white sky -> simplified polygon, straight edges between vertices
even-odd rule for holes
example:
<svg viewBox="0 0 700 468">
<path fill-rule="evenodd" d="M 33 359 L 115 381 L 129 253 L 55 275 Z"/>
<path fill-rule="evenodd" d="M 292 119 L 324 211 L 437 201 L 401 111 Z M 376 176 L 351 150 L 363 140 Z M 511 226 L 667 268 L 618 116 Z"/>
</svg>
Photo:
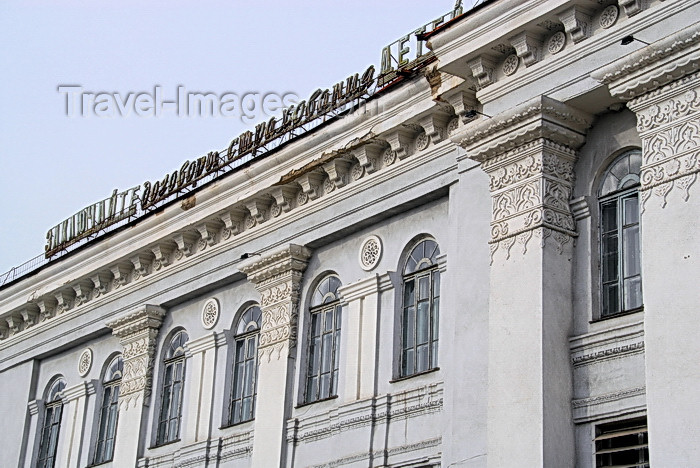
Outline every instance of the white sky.
<svg viewBox="0 0 700 468">
<path fill-rule="evenodd" d="M 91 1 L 41 2 L 29 0 L 0 2 L 0 173 L 0 274 L 44 252 L 46 230 L 83 208 L 109 196 L 114 188 L 125 190 L 149 180 L 154 181 L 179 168 L 184 161 L 224 147 L 243 130 L 266 118 L 245 125 L 236 117 L 178 117 L 173 110 L 159 116 L 139 117 L 132 112 L 128 117 L 66 116 L 65 95 L 57 91 L 59 85 L 81 85 L 85 92 L 152 92 L 155 85 L 161 85 L 165 100 L 174 98 L 178 84 L 192 92 L 235 93 L 258 92 L 295 93 L 305 100 L 315 88 L 325 89 L 355 73 L 361 73 L 372 63 L 378 70 L 382 47 L 454 8 L 454 0 L 350 0 L 342 2 L 329 0 L 221 1 Z M 465 0 L 465 10 L 473 2 Z"/>
</svg>

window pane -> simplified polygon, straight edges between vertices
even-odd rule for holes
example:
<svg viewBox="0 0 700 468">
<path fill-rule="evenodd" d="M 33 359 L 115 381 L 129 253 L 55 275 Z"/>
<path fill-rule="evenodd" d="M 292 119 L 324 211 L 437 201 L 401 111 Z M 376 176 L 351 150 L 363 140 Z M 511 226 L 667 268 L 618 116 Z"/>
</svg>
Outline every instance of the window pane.
<svg viewBox="0 0 700 468">
<path fill-rule="evenodd" d="M 618 239 L 617 235 L 606 235 L 602 241 L 602 278 L 604 282 L 617 280 L 619 271 L 618 270 L 619 266 L 618 261 Z"/>
<path fill-rule="evenodd" d="M 419 279 L 419 295 L 418 299 L 421 300 L 425 299 L 429 299 L 430 295 L 430 276 L 424 276 Z"/>
<path fill-rule="evenodd" d="M 433 302 L 432 325 L 432 339 L 436 341 L 439 337 L 439 298 L 435 298 Z"/>
<path fill-rule="evenodd" d="M 327 332 L 332 330 L 333 324 L 333 310 L 332 308 L 327 310 L 324 313 L 325 317 L 324 318 L 324 331 Z"/>
<path fill-rule="evenodd" d="M 331 368 L 332 358 L 331 354 L 332 352 L 332 339 L 333 335 L 329 333 L 323 336 L 323 341 L 322 348 L 323 352 L 321 368 L 321 372 L 330 372 Z"/>
<path fill-rule="evenodd" d="M 614 283 L 610 284 L 603 284 L 603 315 L 608 315 L 613 314 L 619 312 L 619 298 L 618 283 Z"/>
<path fill-rule="evenodd" d="M 405 282 L 404 287 L 404 307 L 412 306 L 415 302 L 414 289 L 415 287 L 413 279 Z"/>
<path fill-rule="evenodd" d="M 641 269 L 640 264 L 639 226 L 635 225 L 624 229 L 623 234 L 624 271 L 624 277 L 628 277 L 638 275 Z"/>
<path fill-rule="evenodd" d="M 415 344 L 414 330 L 415 324 L 415 311 L 413 306 L 412 306 L 405 309 L 403 322 L 402 326 L 403 334 L 402 340 L 404 348 L 412 348 Z"/>
<path fill-rule="evenodd" d="M 624 283 L 624 292 L 625 310 L 631 310 L 642 306 L 642 302 L 641 279 L 640 275 L 632 278 L 626 279 Z"/>
<path fill-rule="evenodd" d="M 617 230 L 617 200 L 613 200 L 602 205 L 601 210 L 601 215 L 602 229 L 604 233 Z"/>
<path fill-rule="evenodd" d="M 409 375 L 413 374 L 415 369 L 414 362 L 414 348 L 404 349 L 402 364 L 403 369 L 402 375 Z"/>
<path fill-rule="evenodd" d="M 423 301 L 418 304 L 417 322 L 416 329 L 416 343 L 420 345 L 428 342 L 429 340 L 430 321 L 429 320 L 429 305 L 428 301 Z"/>
<path fill-rule="evenodd" d="M 427 344 L 425 345 L 421 345 L 416 348 L 417 357 L 417 361 L 416 372 L 421 372 L 426 370 L 430 367 L 428 366 L 429 360 L 429 348 Z"/>
<path fill-rule="evenodd" d="M 330 394 L 330 374 L 323 374 L 321 377 L 321 386 L 319 395 L 319 399 L 329 398 Z"/>
<path fill-rule="evenodd" d="M 316 375 L 312 375 L 308 380 L 307 389 L 307 402 L 316 401 L 318 398 L 318 393 L 317 389 L 318 385 L 318 378 Z"/>
<path fill-rule="evenodd" d="M 626 198 L 624 200 L 624 225 L 636 224 L 639 223 L 639 205 L 638 200 L 636 194 L 635 196 Z"/>
</svg>

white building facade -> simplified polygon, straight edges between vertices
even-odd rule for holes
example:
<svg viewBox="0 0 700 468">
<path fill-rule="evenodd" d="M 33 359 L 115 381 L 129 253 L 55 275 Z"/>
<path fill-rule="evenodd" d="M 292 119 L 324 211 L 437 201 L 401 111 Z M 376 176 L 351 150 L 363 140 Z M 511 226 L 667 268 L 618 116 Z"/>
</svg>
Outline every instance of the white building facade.
<svg viewBox="0 0 700 468">
<path fill-rule="evenodd" d="M 431 52 L 397 71 L 383 63 L 381 89 L 356 110 L 328 122 L 169 201 L 107 234 L 93 239 L 0 287 L 0 413 L 7 427 L 0 463 L 3 467 L 423 467 L 700 467 L 700 320 L 698 220 L 700 216 L 700 6 L 698 0 L 491 0 L 432 27 L 420 38 Z"/>
</svg>

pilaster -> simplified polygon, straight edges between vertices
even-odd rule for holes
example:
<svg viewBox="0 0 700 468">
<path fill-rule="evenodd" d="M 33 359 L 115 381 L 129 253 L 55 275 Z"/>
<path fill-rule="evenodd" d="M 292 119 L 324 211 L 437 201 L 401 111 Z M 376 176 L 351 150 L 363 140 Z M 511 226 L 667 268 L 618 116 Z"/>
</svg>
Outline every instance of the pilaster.
<svg viewBox="0 0 700 468">
<path fill-rule="evenodd" d="M 212 407 L 215 390 L 217 384 L 216 363 L 217 333 L 213 332 L 201 337 L 190 341 L 186 344 L 187 370 L 187 381 L 189 389 L 189 399 L 184 405 L 185 414 L 183 420 L 183 443 L 188 444 L 208 440 L 211 434 Z"/>
<path fill-rule="evenodd" d="M 345 305 L 344 310 L 345 322 L 342 326 L 343 332 L 341 348 L 345 357 L 343 370 L 341 379 L 344 379 L 342 396 L 345 402 L 349 402 L 374 396 L 375 391 L 376 357 L 378 348 L 377 333 L 378 328 L 379 286 L 378 277 L 375 275 L 339 288 L 339 292 Z"/>
<path fill-rule="evenodd" d="M 84 443 L 89 443 L 89 440 L 83 440 L 83 435 L 86 434 L 85 427 L 85 419 L 88 395 L 96 393 L 92 383 L 82 382 L 80 384 L 63 390 L 63 409 L 61 425 L 61 433 L 59 439 L 59 448 L 57 452 L 56 465 L 71 468 L 79 468 L 82 455 L 82 451 L 86 448 Z"/>
<path fill-rule="evenodd" d="M 285 424 L 291 410 L 291 397 L 287 390 L 294 373 L 294 357 L 292 351 L 296 345 L 300 283 L 311 253 L 306 247 L 290 244 L 265 254 L 260 258 L 254 258 L 239 264 L 239 270 L 246 274 L 261 295 L 261 307 L 263 314 L 258 353 L 258 390 L 257 399 L 265 404 L 256 405 L 255 443 L 253 447 L 252 464 L 253 468 L 270 468 L 283 466 L 286 456 L 284 452 Z"/>
<path fill-rule="evenodd" d="M 107 324 L 118 338 L 123 348 L 123 374 L 119 398 L 119 429 L 116 436 L 113 466 L 134 466 L 143 449 L 146 437 L 145 424 L 147 417 L 143 407 L 148 405 L 151 393 L 157 335 L 166 311 L 158 306 L 150 305 L 143 305 Z"/>
<path fill-rule="evenodd" d="M 29 427 L 26 445 L 26 453 L 24 461 L 24 468 L 30 468 L 35 466 L 38 450 L 38 446 L 37 439 L 41 437 L 40 431 L 41 415 L 44 411 L 45 406 L 43 400 L 38 399 L 36 400 L 29 401 L 27 407 L 29 415 Z"/>
<path fill-rule="evenodd" d="M 700 297 L 697 293 L 697 280 L 700 276 L 700 244 L 697 233 L 700 226 L 700 196 L 697 180 L 700 167 L 700 26 L 696 24 L 651 44 L 595 72 L 592 76 L 607 85 L 612 95 L 627 101 L 627 106 L 637 114 L 637 129 L 642 140 L 642 159 L 640 197 L 645 347 L 647 414 L 648 419 L 651 465 L 691 466 L 700 456 L 700 446 L 695 442 L 700 436 L 700 421 L 697 416 L 700 405 L 700 367 L 686 365 L 690 362 L 700 362 L 700 343 L 695 332 L 700 321 Z M 683 426 L 682 434 L 673 430 Z"/>
<path fill-rule="evenodd" d="M 571 410 L 572 384 L 568 340 L 572 319 L 572 250 L 575 226 L 569 205 L 574 179 L 573 167 L 577 156 L 576 150 L 583 144 L 586 130 L 593 120 L 590 115 L 542 95 L 499 116 L 465 128 L 452 138 L 466 150 L 466 157 L 479 162 L 488 176 L 492 202 L 490 287 L 488 327 L 488 359 L 487 462 L 489 467 L 573 466 L 575 457 Z"/>
</svg>

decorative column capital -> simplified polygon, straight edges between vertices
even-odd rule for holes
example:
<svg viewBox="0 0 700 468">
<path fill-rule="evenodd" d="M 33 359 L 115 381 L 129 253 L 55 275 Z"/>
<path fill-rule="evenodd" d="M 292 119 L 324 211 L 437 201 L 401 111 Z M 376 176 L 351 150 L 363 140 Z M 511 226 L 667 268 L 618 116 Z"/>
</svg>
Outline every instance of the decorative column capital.
<svg viewBox="0 0 700 468">
<path fill-rule="evenodd" d="M 504 247 L 506 259 L 510 258 L 511 249 L 516 242 L 520 243 L 525 254 L 533 234 L 540 238 L 541 246 L 550 235 L 556 242 L 557 250 L 561 253 L 571 237 L 576 236 L 574 219 L 569 206 L 575 177 L 574 166 L 577 156 L 576 150 L 585 142 L 585 132 L 594 119 L 591 115 L 545 96 L 540 96 L 500 115 L 477 124 L 467 126 L 452 139 L 466 150 L 466 157 L 480 162 L 482 168 L 489 176 L 492 199 L 491 248 L 492 259 L 499 246 Z"/>
<path fill-rule="evenodd" d="M 592 77 L 607 85 L 612 95 L 628 101 L 627 106 L 637 114 L 637 128 L 642 139 L 641 196 L 642 212 L 653 195 L 658 200 L 661 208 L 667 206 L 667 197 L 674 188 L 678 189 L 683 200 L 688 202 L 691 186 L 696 182 L 700 168 L 700 73 L 700 25 L 695 24 L 639 50 L 593 73 Z"/>
<path fill-rule="evenodd" d="M 288 352 L 296 346 L 297 333 L 299 293 L 303 272 L 307 266 L 311 251 L 305 247 L 293 244 L 289 244 L 270 252 L 259 258 L 250 259 L 239 264 L 239 270 L 246 274 L 249 280 L 254 283 L 261 296 L 261 306 L 263 313 L 263 319 L 259 344 L 259 356 L 267 356 L 268 361 L 274 356 L 279 359 L 283 355 L 282 351 L 286 348 Z"/>
<path fill-rule="evenodd" d="M 152 305 L 143 305 L 106 324 L 113 330 L 113 334 L 118 337 L 123 348 L 123 357 L 124 369 L 120 391 L 120 404 L 127 408 L 131 402 L 135 407 L 140 397 L 145 406 L 151 393 L 154 360 L 156 345 L 156 337 L 166 311 L 160 307 Z"/>
</svg>

